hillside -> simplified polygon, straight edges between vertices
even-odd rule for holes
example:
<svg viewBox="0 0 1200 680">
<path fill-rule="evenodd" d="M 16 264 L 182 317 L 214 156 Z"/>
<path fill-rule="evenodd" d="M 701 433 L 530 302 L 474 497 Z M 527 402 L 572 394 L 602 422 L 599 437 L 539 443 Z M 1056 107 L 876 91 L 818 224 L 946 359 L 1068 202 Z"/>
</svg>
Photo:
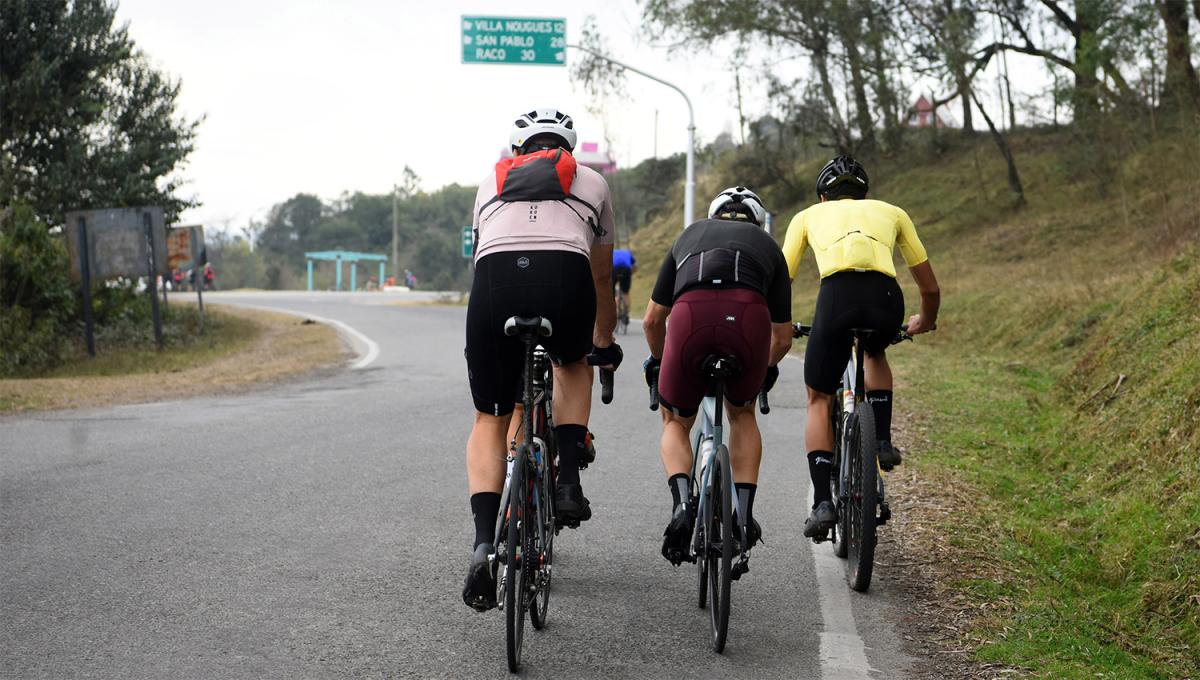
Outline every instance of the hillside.
<svg viewBox="0 0 1200 680">
<path fill-rule="evenodd" d="M 929 480 L 953 480 L 971 492 L 938 530 L 965 555 L 997 560 L 990 579 L 977 576 L 969 560 L 942 574 L 952 588 L 989 614 L 975 619 L 976 657 L 1031 669 L 1050 677 L 1188 677 L 1200 666 L 1200 390 L 1200 248 L 1200 138 L 1193 128 L 1144 143 L 1116 139 L 1082 146 L 1065 131 L 1021 131 L 1011 140 L 1030 204 L 1015 210 L 1004 177 L 1004 165 L 989 139 L 961 140 L 905 158 L 869 163 L 874 196 L 908 209 L 931 255 L 944 295 L 939 331 L 893 353 L 898 383 L 898 408 L 909 414 L 911 454 L 905 468 Z M 635 300 L 646 301 L 657 261 L 678 231 L 678 208 L 632 236 L 632 246 L 643 263 L 634 285 Z M 818 283 L 809 254 L 794 286 L 794 311 L 798 320 L 810 319 Z M 697 203 L 738 179 L 722 171 L 733 163 L 720 163 L 698 183 Z M 773 205 L 769 186 L 762 192 L 778 216 L 776 237 L 802 204 Z M 915 288 L 901 275 L 910 311 L 916 308 Z M 812 177 L 821 163 L 814 159 L 801 172 Z"/>
</svg>

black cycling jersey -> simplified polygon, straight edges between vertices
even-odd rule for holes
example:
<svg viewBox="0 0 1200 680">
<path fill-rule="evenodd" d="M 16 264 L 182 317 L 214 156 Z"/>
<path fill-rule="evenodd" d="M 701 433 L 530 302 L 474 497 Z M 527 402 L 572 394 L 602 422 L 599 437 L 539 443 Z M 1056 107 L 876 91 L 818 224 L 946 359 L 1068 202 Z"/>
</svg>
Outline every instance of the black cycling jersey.
<svg viewBox="0 0 1200 680">
<path fill-rule="evenodd" d="M 680 235 L 663 261 L 651 298 L 655 303 L 670 307 L 683 292 L 698 288 L 745 288 L 756 291 L 765 297 L 773 324 L 791 321 L 791 289 L 787 262 L 778 244 L 762 228 L 747 222 L 715 219 L 705 219 L 692 224 Z"/>
</svg>

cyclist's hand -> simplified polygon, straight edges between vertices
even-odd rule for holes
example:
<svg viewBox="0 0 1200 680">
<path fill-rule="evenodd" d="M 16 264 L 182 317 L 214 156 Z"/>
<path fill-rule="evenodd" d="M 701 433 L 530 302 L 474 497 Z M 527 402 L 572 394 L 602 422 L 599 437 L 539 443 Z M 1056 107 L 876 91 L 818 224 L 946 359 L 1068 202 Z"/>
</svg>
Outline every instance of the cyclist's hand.
<svg viewBox="0 0 1200 680">
<path fill-rule="evenodd" d="M 620 346 L 614 341 L 612 344 L 605 347 L 598 347 L 594 345 L 592 352 L 588 355 L 587 359 L 588 365 L 598 366 L 605 369 L 613 371 L 617 370 L 623 359 L 623 352 Z"/>
<path fill-rule="evenodd" d="M 769 366 L 762 385 L 761 391 L 764 393 L 768 392 L 773 388 L 777 381 L 780 373 L 777 365 L 773 366 Z"/>
<path fill-rule="evenodd" d="M 934 326 L 933 324 L 926 324 L 920 314 L 912 316 L 909 320 L 907 327 L 907 331 L 909 335 L 916 335 L 933 330 Z"/>
<path fill-rule="evenodd" d="M 655 357 L 651 354 L 643 363 L 643 370 L 648 387 L 657 383 L 661 364 L 661 359 Z"/>
</svg>

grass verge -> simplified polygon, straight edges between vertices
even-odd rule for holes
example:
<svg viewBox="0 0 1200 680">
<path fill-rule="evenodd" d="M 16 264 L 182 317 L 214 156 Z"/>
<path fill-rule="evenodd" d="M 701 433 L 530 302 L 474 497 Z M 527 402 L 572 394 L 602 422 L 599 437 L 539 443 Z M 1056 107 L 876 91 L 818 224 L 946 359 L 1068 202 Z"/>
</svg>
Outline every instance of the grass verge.
<svg viewBox="0 0 1200 680">
<path fill-rule="evenodd" d="M 333 329 L 292 316 L 228 306 L 208 305 L 206 309 L 208 326 L 202 340 L 158 352 L 152 349 L 107 350 L 101 345 L 94 360 L 79 354 L 46 375 L 32 378 L 0 380 L 0 413 L 86 407 L 162 400 L 245 389 L 260 384 L 308 372 L 342 359 L 346 351 Z"/>
</svg>

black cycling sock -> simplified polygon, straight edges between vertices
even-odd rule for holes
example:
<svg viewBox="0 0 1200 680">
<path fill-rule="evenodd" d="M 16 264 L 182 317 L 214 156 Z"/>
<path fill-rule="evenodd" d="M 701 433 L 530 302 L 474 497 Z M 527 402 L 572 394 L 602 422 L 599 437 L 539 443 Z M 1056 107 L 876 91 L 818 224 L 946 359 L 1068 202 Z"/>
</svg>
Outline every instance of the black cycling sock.
<svg viewBox="0 0 1200 680">
<path fill-rule="evenodd" d="M 563 484 L 576 484 L 580 483 L 578 463 L 586 447 L 586 440 L 587 428 L 582 425 L 556 425 L 555 432 L 557 441 L 559 465 L 558 474 L 558 483 Z"/>
<path fill-rule="evenodd" d="M 867 401 L 872 405 L 872 409 L 875 417 L 876 440 L 891 441 L 891 433 L 893 390 L 869 390 L 866 394 Z"/>
<path fill-rule="evenodd" d="M 672 511 L 679 507 L 679 505 L 688 500 L 690 493 L 690 476 L 685 473 L 678 473 L 669 477 L 668 484 L 673 499 Z"/>
<path fill-rule="evenodd" d="M 749 524 L 753 516 L 753 503 L 757 485 L 749 483 L 735 483 L 739 511 L 744 512 L 745 524 Z"/>
<path fill-rule="evenodd" d="M 814 489 L 814 508 L 823 501 L 832 501 L 832 495 L 830 486 L 833 456 L 832 452 L 826 451 L 809 451 L 808 458 L 810 476 Z"/>
<path fill-rule="evenodd" d="M 493 492 L 481 492 L 471 495 L 470 503 L 475 529 L 475 537 L 473 549 L 482 543 L 492 543 L 495 538 L 495 527 L 502 494 Z"/>
</svg>

